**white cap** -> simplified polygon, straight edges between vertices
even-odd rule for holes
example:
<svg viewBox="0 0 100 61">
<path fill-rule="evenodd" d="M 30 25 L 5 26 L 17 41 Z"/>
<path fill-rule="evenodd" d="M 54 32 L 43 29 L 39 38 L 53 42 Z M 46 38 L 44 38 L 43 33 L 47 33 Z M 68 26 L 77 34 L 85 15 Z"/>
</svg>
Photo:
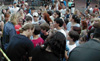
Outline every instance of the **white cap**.
<svg viewBox="0 0 100 61">
<path fill-rule="evenodd" d="M 63 2 L 63 0 L 61 0 L 59 1 Z"/>
<path fill-rule="evenodd" d="M 24 3 L 24 4 L 28 6 L 28 3 Z"/>
<path fill-rule="evenodd" d="M 33 16 L 37 16 L 36 17 L 39 15 L 37 14 L 39 13 L 35 12 L 34 11 Z"/>
</svg>

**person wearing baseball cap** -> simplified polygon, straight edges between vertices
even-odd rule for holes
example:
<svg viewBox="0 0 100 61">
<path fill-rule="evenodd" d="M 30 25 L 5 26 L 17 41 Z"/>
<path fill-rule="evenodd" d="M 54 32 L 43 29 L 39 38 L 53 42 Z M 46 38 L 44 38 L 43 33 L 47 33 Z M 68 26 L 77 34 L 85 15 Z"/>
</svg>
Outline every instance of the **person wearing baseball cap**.
<svg viewBox="0 0 100 61">
<path fill-rule="evenodd" d="M 37 11 L 36 13 L 35 11 L 33 14 L 34 21 L 33 19 L 32 24 L 39 24 L 38 15 Z"/>
</svg>

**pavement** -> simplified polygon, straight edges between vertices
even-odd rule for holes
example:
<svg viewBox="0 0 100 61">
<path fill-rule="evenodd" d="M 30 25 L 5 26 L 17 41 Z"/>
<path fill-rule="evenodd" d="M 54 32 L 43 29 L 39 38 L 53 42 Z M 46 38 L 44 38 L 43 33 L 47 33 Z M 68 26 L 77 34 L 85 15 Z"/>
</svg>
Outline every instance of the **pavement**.
<svg viewBox="0 0 100 61">
<path fill-rule="evenodd" d="M 75 0 L 75 7 L 81 11 L 82 11 L 83 13 L 86 8 L 86 0 Z M 94 8 L 96 4 L 97 4 L 99 3 L 95 0 L 91 0 L 91 1 L 90 5 Z"/>
</svg>

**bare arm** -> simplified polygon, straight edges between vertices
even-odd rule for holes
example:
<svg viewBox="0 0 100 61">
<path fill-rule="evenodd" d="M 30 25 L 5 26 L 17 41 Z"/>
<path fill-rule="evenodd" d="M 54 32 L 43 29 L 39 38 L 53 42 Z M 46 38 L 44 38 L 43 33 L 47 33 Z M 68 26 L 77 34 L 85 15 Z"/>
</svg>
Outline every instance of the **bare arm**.
<svg viewBox="0 0 100 61">
<path fill-rule="evenodd" d="M 65 51 L 65 57 L 66 61 L 68 60 L 68 57 L 67 52 L 69 51 Z"/>
</svg>

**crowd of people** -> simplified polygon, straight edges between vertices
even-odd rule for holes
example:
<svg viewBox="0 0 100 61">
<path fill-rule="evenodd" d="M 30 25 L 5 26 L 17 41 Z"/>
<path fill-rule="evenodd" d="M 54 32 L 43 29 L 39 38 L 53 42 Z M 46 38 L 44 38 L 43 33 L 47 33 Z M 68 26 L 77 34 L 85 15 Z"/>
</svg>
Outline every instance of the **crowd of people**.
<svg viewBox="0 0 100 61">
<path fill-rule="evenodd" d="M 8 9 L 2 9 L 2 11 L 0 23 L 0 57 L 4 55 L 5 59 L 3 60 L 14 61 L 100 61 L 100 54 L 99 56 L 100 50 L 100 14 L 98 5 L 95 5 L 95 8 L 92 7 L 90 3 L 84 12 L 82 12 L 76 8 L 75 9 L 75 4 L 74 0 L 69 0 L 68 2 L 65 0 L 57 0 L 53 3 L 55 4 L 45 4 L 37 9 L 34 6 L 30 7 L 28 3 L 26 2 L 18 2 L 14 1 L 13 4 L 8 4 L 10 5 L 6 8 Z M 3 54 L 2 52 L 3 50 Z M 0 59 L 2 59 L 1 57 Z"/>
</svg>

